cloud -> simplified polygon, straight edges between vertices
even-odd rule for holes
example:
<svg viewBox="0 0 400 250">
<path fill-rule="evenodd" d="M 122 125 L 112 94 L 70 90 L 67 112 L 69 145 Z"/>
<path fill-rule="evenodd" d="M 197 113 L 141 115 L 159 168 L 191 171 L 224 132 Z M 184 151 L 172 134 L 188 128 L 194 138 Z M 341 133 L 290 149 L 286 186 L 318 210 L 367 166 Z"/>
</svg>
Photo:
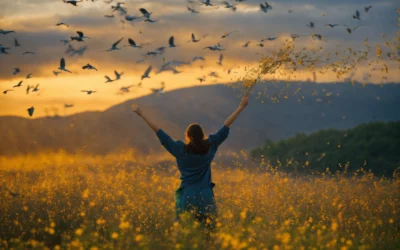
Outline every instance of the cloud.
<svg viewBox="0 0 400 250">
<path fill-rule="evenodd" d="M 296 48 L 316 48 L 321 46 L 325 52 L 343 51 L 347 47 L 362 50 L 364 39 L 368 38 L 373 51 L 376 44 L 393 38 L 397 35 L 398 25 L 398 14 L 394 9 L 397 1 L 347 1 L 310 0 L 298 1 L 293 0 L 271 1 L 273 9 L 266 14 L 259 11 L 259 1 L 249 0 L 238 5 L 238 9 L 235 13 L 222 7 L 214 8 L 195 6 L 201 12 L 195 15 L 187 11 L 186 4 L 180 0 L 134 1 L 125 1 L 129 15 L 140 15 L 138 9 L 144 7 L 150 11 L 157 23 L 147 23 L 139 21 L 127 22 L 115 12 L 116 18 L 106 19 L 103 15 L 112 13 L 111 6 L 101 1 L 84 1 L 77 7 L 59 1 L 47 0 L 17 0 L 0 2 L 1 29 L 13 29 L 17 33 L 8 35 L 0 35 L 0 43 L 11 48 L 10 55 L 0 55 L 0 86 L 8 87 L 23 78 L 27 73 L 31 73 L 42 82 L 45 87 L 52 89 L 52 82 L 65 82 L 66 73 L 54 78 L 52 71 L 58 68 L 60 58 L 65 57 L 68 68 L 79 74 L 69 77 L 69 81 L 84 81 L 90 88 L 103 83 L 105 74 L 110 75 L 115 70 L 126 72 L 125 79 L 136 82 L 147 66 L 152 65 L 156 68 L 161 66 L 163 58 L 167 61 L 175 60 L 186 61 L 195 56 L 204 56 L 206 61 L 179 68 L 184 72 L 178 75 L 167 73 L 156 75 L 149 82 L 155 86 L 164 78 L 174 83 L 174 88 L 195 84 L 197 77 L 208 74 L 212 70 L 218 71 L 223 77 L 218 82 L 227 81 L 233 77 L 225 74 L 228 68 L 237 68 L 257 64 L 261 56 L 278 49 L 292 33 L 309 36 L 296 39 Z M 65 55 L 66 47 L 59 41 L 75 35 L 78 30 L 90 37 L 83 43 L 73 42 L 75 48 L 86 45 L 88 48 L 83 57 Z M 135 61 L 142 59 L 145 52 L 153 50 L 161 46 L 168 46 L 168 39 L 171 35 L 175 37 L 177 48 L 168 48 L 163 56 L 139 64 Z M 117 40 L 124 37 L 121 46 L 126 45 L 129 37 L 140 43 L 151 43 L 141 50 L 125 47 L 121 51 L 101 52 L 107 49 Z M 216 63 L 220 53 L 202 49 L 206 46 L 212 46 L 220 41 L 224 48 L 224 67 L 219 67 Z M 266 42 L 263 48 L 257 47 L 256 43 L 269 36 L 280 36 L 276 41 Z M 192 32 L 199 38 L 208 33 L 198 44 L 187 43 Z M 81 67 L 87 63 L 95 65 L 100 71 L 96 72 L 83 71 Z M 361 13 L 362 21 L 355 20 L 351 17 L 357 8 Z M 14 67 L 19 67 L 24 72 L 16 77 L 11 74 Z M 345 24 L 352 28 L 361 25 L 353 34 L 347 34 Z M 310 35 L 314 33 L 322 34 L 323 41 L 313 40 Z M 67 84 L 57 85 L 58 91 L 67 91 L 71 86 Z M 58 21 L 70 24 L 69 28 L 54 26 Z M 225 39 L 220 38 L 224 32 L 237 31 Z M 325 27 L 329 23 L 338 23 L 344 26 L 332 28 Z M 20 41 L 21 47 L 13 48 L 14 37 Z M 374 5 L 368 14 L 363 11 L 363 6 Z M 35 55 L 21 55 L 25 50 L 36 51 Z M 317 26 L 312 30 L 305 25 L 311 21 Z M 246 41 L 251 41 L 249 48 L 241 48 Z M 76 85 L 71 93 L 78 93 L 79 89 Z M 355 75 L 362 78 L 366 77 L 364 72 Z M 130 84 L 127 80 L 120 84 Z M 287 13 L 289 9 L 293 10 L 292 14 Z M 380 37 L 382 33 L 386 34 L 385 38 Z M 55 88 L 52 93 L 57 95 Z M 397 68 L 388 63 L 391 68 Z M 111 91 L 107 86 L 106 92 Z"/>
</svg>

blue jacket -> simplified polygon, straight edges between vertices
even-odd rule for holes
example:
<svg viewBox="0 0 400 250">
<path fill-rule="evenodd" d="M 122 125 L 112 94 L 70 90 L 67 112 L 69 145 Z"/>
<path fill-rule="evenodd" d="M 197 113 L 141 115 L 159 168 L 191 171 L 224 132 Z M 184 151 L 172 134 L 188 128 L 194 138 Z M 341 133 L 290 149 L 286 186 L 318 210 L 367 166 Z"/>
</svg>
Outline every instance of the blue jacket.
<svg viewBox="0 0 400 250">
<path fill-rule="evenodd" d="M 201 188 L 211 187 L 212 183 L 211 170 L 211 163 L 216 153 L 219 146 L 228 136 L 230 127 L 224 126 L 219 129 L 217 133 L 210 135 L 207 139 L 210 143 L 211 146 L 207 154 L 203 155 L 193 154 L 186 154 L 184 150 L 185 143 L 179 140 L 175 141 L 160 128 L 156 133 L 161 143 L 169 153 L 171 153 L 176 159 L 178 168 L 181 174 L 180 179 L 181 179 L 181 183 L 180 187 Z"/>
</svg>

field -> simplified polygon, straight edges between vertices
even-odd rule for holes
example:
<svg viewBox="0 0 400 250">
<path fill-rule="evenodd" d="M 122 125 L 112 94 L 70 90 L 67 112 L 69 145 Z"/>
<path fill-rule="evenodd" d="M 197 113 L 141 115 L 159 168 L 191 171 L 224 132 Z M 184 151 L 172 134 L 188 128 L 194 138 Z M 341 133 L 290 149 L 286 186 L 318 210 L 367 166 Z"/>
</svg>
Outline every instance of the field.
<svg viewBox="0 0 400 250">
<path fill-rule="evenodd" d="M 131 153 L 102 156 L 70 155 L 62 152 L 0 158 L 1 189 L 0 194 L 0 248 L 67 249 L 400 249 L 400 178 L 396 176 L 392 179 L 379 179 L 368 173 L 361 171 L 354 175 L 328 173 L 304 177 L 296 177 L 286 174 L 265 162 L 253 163 L 246 161 L 233 162 L 231 167 L 213 164 L 213 179 L 216 184 L 214 190 L 218 206 L 218 229 L 209 242 L 204 242 L 201 225 L 186 217 L 181 224 L 174 222 L 175 214 L 173 193 L 179 185 L 179 174 L 175 164 L 157 164 L 148 159 L 134 160 Z"/>
</svg>

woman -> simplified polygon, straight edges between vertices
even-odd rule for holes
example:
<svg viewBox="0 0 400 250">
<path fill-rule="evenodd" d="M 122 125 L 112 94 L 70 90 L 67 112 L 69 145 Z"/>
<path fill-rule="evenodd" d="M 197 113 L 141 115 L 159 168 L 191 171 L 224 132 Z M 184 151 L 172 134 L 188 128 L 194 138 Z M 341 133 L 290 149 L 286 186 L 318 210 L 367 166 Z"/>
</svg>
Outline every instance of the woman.
<svg viewBox="0 0 400 250">
<path fill-rule="evenodd" d="M 189 212 L 193 214 L 195 218 L 201 222 L 210 230 L 215 229 L 215 220 L 217 213 L 217 208 L 214 197 L 213 188 L 216 184 L 212 183 L 211 174 L 211 163 L 219 146 L 228 136 L 230 127 L 244 108 L 248 105 L 248 93 L 242 99 L 240 105 L 224 123 L 223 127 L 216 133 L 209 136 L 206 140 L 202 128 L 197 124 L 190 124 L 185 133 L 187 142 L 175 141 L 161 129 L 151 121 L 150 121 L 137 104 L 132 105 L 133 111 L 142 118 L 152 129 L 155 132 L 164 148 L 175 157 L 177 161 L 177 165 L 180 172 L 181 185 L 175 192 L 176 213 L 178 221 L 180 213 Z"/>
</svg>

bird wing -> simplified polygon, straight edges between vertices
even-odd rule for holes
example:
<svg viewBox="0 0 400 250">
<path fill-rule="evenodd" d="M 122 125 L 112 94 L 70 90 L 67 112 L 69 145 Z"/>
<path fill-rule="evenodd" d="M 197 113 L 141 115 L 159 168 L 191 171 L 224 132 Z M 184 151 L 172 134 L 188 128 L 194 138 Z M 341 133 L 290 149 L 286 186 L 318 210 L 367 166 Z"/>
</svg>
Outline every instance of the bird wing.
<svg viewBox="0 0 400 250">
<path fill-rule="evenodd" d="M 115 47 L 124 39 L 122 38 L 120 39 L 113 44 L 112 47 L 116 48 Z"/>
<path fill-rule="evenodd" d="M 195 37 L 194 33 L 191 34 L 192 41 L 195 41 L 196 40 Z"/>
<path fill-rule="evenodd" d="M 106 79 L 110 81 L 111 81 L 110 77 L 106 76 L 105 77 Z"/>
<path fill-rule="evenodd" d="M 83 32 L 80 31 L 76 31 L 76 32 L 79 36 L 80 37 L 82 38 L 84 36 Z"/>
<path fill-rule="evenodd" d="M 60 68 L 65 68 L 66 65 L 65 60 L 64 58 L 61 58 L 60 63 Z"/>
<path fill-rule="evenodd" d="M 135 46 L 136 46 L 136 44 L 133 39 L 129 38 L 128 41 L 130 45 Z"/>
<path fill-rule="evenodd" d="M 174 38 L 172 35 L 169 39 L 169 44 L 170 46 L 174 46 Z"/>
<path fill-rule="evenodd" d="M 150 16 L 149 15 L 148 11 L 146 9 L 142 8 L 140 8 L 139 11 L 146 17 Z"/>
<path fill-rule="evenodd" d="M 146 70 L 144 74 L 144 75 L 148 76 L 152 69 L 152 66 L 149 66 Z"/>
</svg>

